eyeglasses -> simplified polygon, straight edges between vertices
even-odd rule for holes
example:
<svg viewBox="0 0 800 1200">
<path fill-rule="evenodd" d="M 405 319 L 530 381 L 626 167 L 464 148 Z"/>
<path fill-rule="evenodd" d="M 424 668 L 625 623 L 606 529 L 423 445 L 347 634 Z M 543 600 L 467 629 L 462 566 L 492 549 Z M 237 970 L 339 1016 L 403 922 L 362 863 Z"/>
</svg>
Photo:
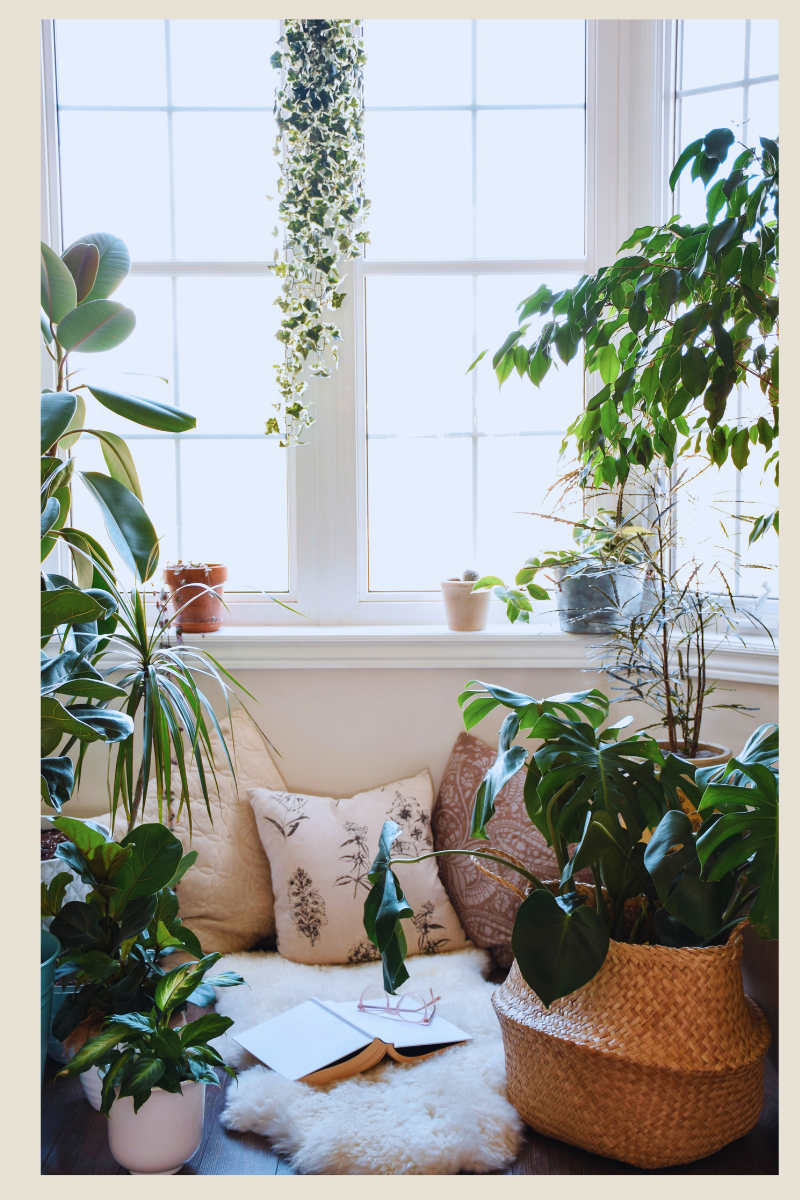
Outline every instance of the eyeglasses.
<svg viewBox="0 0 800 1200">
<path fill-rule="evenodd" d="M 434 997 L 432 989 L 430 989 L 430 999 L 426 1000 L 422 995 L 413 992 L 391 997 L 380 985 L 369 985 L 362 994 L 357 1007 L 360 1011 L 420 1024 L 429 1024 L 435 1013 L 436 1002 L 440 1000 L 440 996 Z"/>
</svg>

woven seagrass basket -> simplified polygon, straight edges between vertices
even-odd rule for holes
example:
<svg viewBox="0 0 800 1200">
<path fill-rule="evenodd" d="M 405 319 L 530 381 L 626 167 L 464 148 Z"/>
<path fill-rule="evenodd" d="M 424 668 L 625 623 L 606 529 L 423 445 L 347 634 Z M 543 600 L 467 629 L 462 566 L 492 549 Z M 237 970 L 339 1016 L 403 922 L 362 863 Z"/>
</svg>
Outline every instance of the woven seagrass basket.
<svg viewBox="0 0 800 1200">
<path fill-rule="evenodd" d="M 682 949 L 611 942 L 606 960 L 598 975 L 582 988 L 545 1008 L 521 976 L 517 963 L 492 998 L 503 1033 L 509 1099 L 526 1122 L 539 1132 L 593 1152 L 645 1168 L 660 1168 L 699 1160 L 748 1132 L 757 1122 L 763 1102 L 763 1060 L 770 1041 L 769 1024 L 758 1006 L 744 993 L 741 972 L 742 936 L 734 931 L 727 945 L 698 949 Z"/>
</svg>

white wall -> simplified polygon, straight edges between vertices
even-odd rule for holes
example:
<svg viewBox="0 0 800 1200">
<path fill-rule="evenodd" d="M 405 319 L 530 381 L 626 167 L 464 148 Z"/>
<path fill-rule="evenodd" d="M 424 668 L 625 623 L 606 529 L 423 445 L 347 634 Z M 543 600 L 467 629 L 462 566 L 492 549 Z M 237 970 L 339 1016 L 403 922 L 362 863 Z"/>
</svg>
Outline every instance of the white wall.
<svg viewBox="0 0 800 1200">
<path fill-rule="evenodd" d="M 262 704 L 250 708 L 283 757 L 275 759 L 289 790 L 342 797 L 430 768 L 437 790 L 453 743 L 464 725 L 456 697 L 473 675 L 460 669 L 335 669 L 281 669 L 238 671 L 244 684 Z M 740 703 L 760 707 L 751 720 L 738 713 L 710 710 L 703 724 L 703 738 L 729 745 L 736 752 L 757 724 L 778 720 L 778 687 L 730 683 L 714 697 L 721 703 Z M 485 670 L 479 678 L 539 697 L 603 684 L 595 674 L 563 669 Z M 89 816 L 107 811 L 106 776 L 107 751 L 95 745 L 90 747 L 79 797 L 69 802 L 68 815 Z M 494 745 L 505 710 L 497 709 L 473 731 L 477 736 Z M 613 705 L 614 720 L 633 711 L 637 727 L 645 725 L 653 718 L 640 706 Z"/>
</svg>

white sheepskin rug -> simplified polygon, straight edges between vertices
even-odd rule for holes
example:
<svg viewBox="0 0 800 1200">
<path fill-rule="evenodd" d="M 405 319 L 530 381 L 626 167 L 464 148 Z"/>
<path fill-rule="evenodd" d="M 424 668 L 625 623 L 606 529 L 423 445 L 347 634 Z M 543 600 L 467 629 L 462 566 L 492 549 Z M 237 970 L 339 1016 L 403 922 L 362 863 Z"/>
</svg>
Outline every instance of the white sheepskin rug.
<svg viewBox="0 0 800 1200">
<path fill-rule="evenodd" d="M 408 964 L 411 979 L 402 989 L 442 995 L 436 1011 L 474 1036 L 472 1040 L 415 1064 L 399 1064 L 387 1058 L 367 1072 L 322 1087 L 289 1081 L 259 1063 L 231 1039 L 235 1035 L 311 997 L 335 1000 L 357 999 L 368 984 L 382 982 L 380 963 L 335 966 L 314 966 L 288 962 L 276 953 L 256 952 L 227 955 L 216 969 L 236 969 L 250 986 L 217 990 L 217 1011 L 234 1018 L 235 1025 L 214 1043 L 228 1064 L 240 1070 L 238 1082 L 229 1081 L 222 1121 L 228 1129 L 256 1132 L 268 1138 L 275 1151 L 289 1158 L 294 1171 L 304 1174 L 450 1174 L 501 1170 L 514 1160 L 521 1146 L 523 1122 L 506 1097 L 504 1054 L 500 1028 L 489 998 L 495 986 L 484 979 L 491 965 L 487 952 L 473 948 L 436 956 L 412 958 Z"/>
</svg>

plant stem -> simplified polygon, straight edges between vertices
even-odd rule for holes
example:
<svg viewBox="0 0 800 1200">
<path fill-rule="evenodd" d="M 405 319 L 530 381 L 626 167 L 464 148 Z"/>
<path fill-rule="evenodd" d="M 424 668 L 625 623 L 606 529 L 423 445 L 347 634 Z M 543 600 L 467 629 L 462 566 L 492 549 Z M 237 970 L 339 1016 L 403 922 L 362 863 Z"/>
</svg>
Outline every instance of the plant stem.
<svg viewBox="0 0 800 1200">
<path fill-rule="evenodd" d="M 127 832 L 129 833 L 133 830 L 138 813 L 142 797 L 144 768 L 144 756 L 143 756 L 137 781 Z"/>
<path fill-rule="evenodd" d="M 601 915 L 604 922 L 610 929 L 609 915 L 603 894 L 602 885 L 599 868 L 599 863 L 593 862 L 591 868 L 595 889 L 595 909 L 599 916 Z"/>
<path fill-rule="evenodd" d="M 506 859 L 480 851 L 465 849 L 463 850 L 446 850 L 430 852 L 411 859 L 389 859 L 389 866 L 417 863 L 433 857 L 456 854 L 469 855 L 486 859 L 497 863 L 515 871 L 533 884 L 536 889 L 547 890 L 542 882 L 528 870 L 515 865 Z"/>
</svg>

